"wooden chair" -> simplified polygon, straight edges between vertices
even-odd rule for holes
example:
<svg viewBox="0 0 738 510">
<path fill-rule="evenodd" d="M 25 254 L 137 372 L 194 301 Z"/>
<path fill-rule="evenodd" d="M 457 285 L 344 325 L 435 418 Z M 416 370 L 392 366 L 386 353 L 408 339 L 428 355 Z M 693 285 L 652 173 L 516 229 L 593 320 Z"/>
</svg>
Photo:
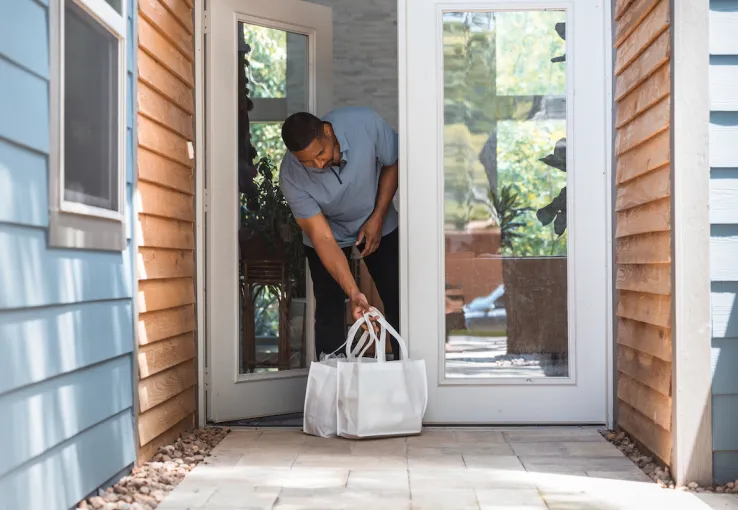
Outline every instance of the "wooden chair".
<svg viewBox="0 0 738 510">
<path fill-rule="evenodd" d="M 241 260 L 241 268 L 243 277 L 242 294 L 242 336 L 243 340 L 242 361 L 243 368 L 248 372 L 252 372 L 258 368 L 276 368 L 280 370 L 290 370 L 291 366 L 292 351 L 290 322 L 291 286 L 284 261 L 256 260 Z M 256 358 L 256 345 L 254 303 L 255 292 L 261 286 L 269 286 L 278 289 L 279 325 L 277 362 L 259 362 Z M 306 355 L 305 329 L 303 324 L 301 344 L 301 361 L 303 366 Z"/>
</svg>

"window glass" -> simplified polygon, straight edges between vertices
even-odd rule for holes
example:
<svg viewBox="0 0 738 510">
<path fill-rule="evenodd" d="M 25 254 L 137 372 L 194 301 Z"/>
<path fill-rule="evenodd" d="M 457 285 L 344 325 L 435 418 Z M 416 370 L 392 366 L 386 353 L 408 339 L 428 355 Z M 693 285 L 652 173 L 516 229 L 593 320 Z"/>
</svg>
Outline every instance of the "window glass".
<svg viewBox="0 0 738 510">
<path fill-rule="evenodd" d="M 252 48 L 248 58 L 249 62 L 248 75 L 250 83 L 250 98 L 284 98 L 286 94 L 287 52 L 287 32 L 262 26 L 243 23 L 244 40 Z"/>
<path fill-rule="evenodd" d="M 278 185 L 278 170 L 286 149 L 281 138 L 281 128 L 287 115 L 308 109 L 309 69 L 308 37 L 304 35 L 242 22 L 238 22 L 236 30 L 239 44 L 237 82 L 239 114 L 248 111 L 250 138 L 240 132 L 238 154 L 252 159 L 257 170 L 245 189 L 237 190 L 242 207 L 238 232 L 241 264 L 240 295 L 240 374 L 284 371 L 307 368 L 309 361 L 307 338 L 307 291 L 306 268 L 301 232 Z"/>
<path fill-rule="evenodd" d="M 105 0 L 112 8 L 116 10 L 116 12 L 117 12 L 122 14 L 122 0 Z"/>
<path fill-rule="evenodd" d="M 569 376 L 567 259 L 568 255 L 566 145 L 566 12 L 562 10 L 445 13 L 443 20 L 444 84 L 444 164 L 445 304 L 445 372 L 447 378 L 544 378 Z"/>
<path fill-rule="evenodd" d="M 119 72 L 118 39 L 87 13 L 71 0 L 65 0 L 64 62 L 64 200 L 114 211 L 118 211 L 118 122 Z"/>
<path fill-rule="evenodd" d="M 259 158 L 268 156 L 278 169 L 286 152 L 286 148 L 281 137 L 282 122 L 252 122 L 250 125 L 251 141 L 257 152 Z"/>
</svg>

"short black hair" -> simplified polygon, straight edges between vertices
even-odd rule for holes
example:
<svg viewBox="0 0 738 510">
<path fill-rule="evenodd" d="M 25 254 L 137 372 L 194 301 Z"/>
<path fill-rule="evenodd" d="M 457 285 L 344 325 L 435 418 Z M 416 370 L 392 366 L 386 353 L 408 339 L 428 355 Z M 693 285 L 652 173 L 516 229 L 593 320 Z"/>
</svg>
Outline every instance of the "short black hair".
<svg viewBox="0 0 738 510">
<path fill-rule="evenodd" d="M 299 112 L 289 116 L 285 121 L 282 127 L 282 138 L 288 150 L 292 152 L 297 152 L 302 150 L 309 146 L 314 140 L 323 135 L 323 122 L 316 116 L 307 112 Z"/>
</svg>

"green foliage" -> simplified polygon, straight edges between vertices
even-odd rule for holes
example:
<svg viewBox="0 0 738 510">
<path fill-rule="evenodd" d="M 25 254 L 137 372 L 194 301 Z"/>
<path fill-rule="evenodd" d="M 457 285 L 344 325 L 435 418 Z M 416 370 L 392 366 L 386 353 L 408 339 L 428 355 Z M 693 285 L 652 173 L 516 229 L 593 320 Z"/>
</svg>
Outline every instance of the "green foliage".
<svg viewBox="0 0 738 510">
<path fill-rule="evenodd" d="M 566 187 L 565 185 L 556 198 L 555 198 L 547 205 L 537 210 L 536 216 L 543 226 L 554 223 L 554 232 L 559 236 L 563 235 L 567 227 L 567 212 Z M 556 144 L 553 153 L 540 160 L 552 168 L 557 169 L 563 172 L 567 171 L 566 160 L 566 138 L 562 138 Z"/>
<path fill-rule="evenodd" d="M 529 209 L 521 216 L 521 220 L 525 225 L 519 230 L 523 236 L 515 241 L 513 252 L 515 256 L 534 256 L 567 255 L 566 235 L 558 237 L 551 226 L 541 224 L 534 212 L 549 204 L 566 184 L 566 173 L 555 171 L 539 160 L 550 154 L 551 141 L 565 136 L 565 120 L 549 120 L 547 121 L 501 122 L 498 126 L 498 183 L 503 186 L 509 184 Z"/>
<path fill-rule="evenodd" d="M 513 240 L 520 239 L 524 236 L 517 230 L 525 225 L 519 220 L 526 212 L 531 210 L 531 208 L 524 206 L 519 194 L 513 189 L 512 185 L 502 186 L 499 194 L 489 193 L 489 198 L 495 210 L 501 232 L 501 246 L 504 254 L 509 255 L 514 253 L 514 249 Z"/>
<path fill-rule="evenodd" d="M 258 238 L 266 242 L 270 251 L 286 258 L 290 277 L 298 296 L 305 296 L 305 273 L 302 234 L 282 193 L 277 184 L 278 169 L 272 162 L 280 163 L 286 150 L 281 138 L 281 123 L 251 122 L 249 127 L 252 143 L 259 157 L 254 185 L 246 195 L 241 196 L 241 227 L 245 228 L 251 238 Z M 244 41 L 252 48 L 247 56 L 249 85 L 249 95 L 253 98 L 284 98 L 286 94 L 287 49 L 286 32 L 254 25 L 243 24 Z M 263 315 L 265 324 L 269 323 L 277 290 L 262 286 L 257 290 L 259 301 L 254 302 Z M 257 326 L 260 319 L 257 313 Z"/>
<path fill-rule="evenodd" d="M 500 221 L 481 197 L 494 196 L 500 201 L 503 192 L 516 200 L 515 234 L 507 237 L 503 253 L 516 256 L 566 255 L 566 233 L 558 238 L 552 225 L 542 225 L 534 213 L 552 202 L 566 184 L 566 174 L 553 171 L 539 160 L 549 154 L 552 141 L 566 136 L 566 122 L 562 120 L 540 120 L 531 118 L 540 108 L 540 100 L 533 95 L 565 95 L 565 66 L 551 62 L 551 58 L 565 53 L 565 41 L 558 35 L 556 24 L 565 21 L 564 11 L 521 11 L 497 13 L 447 13 L 444 17 L 444 198 L 446 229 L 464 230 L 471 221 Z"/>
<path fill-rule="evenodd" d="M 520 11 L 497 13 L 497 95 L 564 95 L 566 91 L 566 66 L 551 62 L 551 58 L 565 53 L 565 42 L 555 30 L 557 23 L 565 21 L 565 13 L 561 11 Z"/>
<path fill-rule="evenodd" d="M 282 123 L 268 123 L 252 122 L 250 126 L 250 130 L 252 138 L 252 142 L 256 149 L 260 157 L 267 157 L 278 165 L 282 160 L 286 152 L 286 148 L 281 138 L 281 131 Z"/>
<path fill-rule="evenodd" d="M 286 32 L 281 30 L 273 29 L 244 23 L 244 41 L 252 47 L 248 59 L 249 63 L 250 97 L 255 98 L 283 98 L 286 94 L 286 73 L 287 65 Z"/>
<path fill-rule="evenodd" d="M 254 309 L 255 337 L 279 337 L 279 290 L 276 286 L 270 285 L 255 286 L 253 297 Z"/>
<path fill-rule="evenodd" d="M 543 226 L 547 225 L 553 222 L 554 224 L 554 232 L 559 236 L 563 235 L 566 229 L 567 225 L 566 187 L 564 187 L 556 198 L 549 204 L 540 209 L 536 212 L 536 216 Z"/>
<path fill-rule="evenodd" d="M 244 24 L 244 40 L 251 46 L 251 51 L 248 57 L 249 63 L 248 72 L 250 83 L 250 98 L 286 98 L 287 46 L 287 32 L 254 25 Z M 252 142 L 257 151 L 258 157 L 268 157 L 273 161 L 279 163 L 283 157 L 286 149 L 281 139 L 281 131 L 282 123 L 274 122 L 251 122 L 250 129 Z"/>
<path fill-rule="evenodd" d="M 257 176 L 254 180 L 253 191 L 242 200 L 241 227 L 246 229 L 250 238 L 265 242 L 271 253 L 276 253 L 285 258 L 288 270 L 293 286 L 297 286 L 299 296 L 303 296 L 305 279 L 304 266 L 304 256 L 301 230 L 297 224 L 284 196 L 277 184 L 276 168 L 268 157 L 262 157 L 258 163 L 257 168 Z"/>
</svg>

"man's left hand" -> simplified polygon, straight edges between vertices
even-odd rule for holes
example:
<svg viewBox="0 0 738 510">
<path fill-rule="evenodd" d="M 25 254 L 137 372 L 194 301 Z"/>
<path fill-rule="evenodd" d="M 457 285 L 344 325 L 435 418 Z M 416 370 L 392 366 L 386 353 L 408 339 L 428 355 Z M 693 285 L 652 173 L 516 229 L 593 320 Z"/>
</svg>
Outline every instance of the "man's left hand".
<svg viewBox="0 0 738 510">
<path fill-rule="evenodd" d="M 361 257 L 365 257 L 377 250 L 381 242 L 383 222 L 381 218 L 373 214 L 363 225 L 360 230 L 356 244 L 358 246 L 365 240 L 365 247 L 361 253 Z"/>
</svg>

